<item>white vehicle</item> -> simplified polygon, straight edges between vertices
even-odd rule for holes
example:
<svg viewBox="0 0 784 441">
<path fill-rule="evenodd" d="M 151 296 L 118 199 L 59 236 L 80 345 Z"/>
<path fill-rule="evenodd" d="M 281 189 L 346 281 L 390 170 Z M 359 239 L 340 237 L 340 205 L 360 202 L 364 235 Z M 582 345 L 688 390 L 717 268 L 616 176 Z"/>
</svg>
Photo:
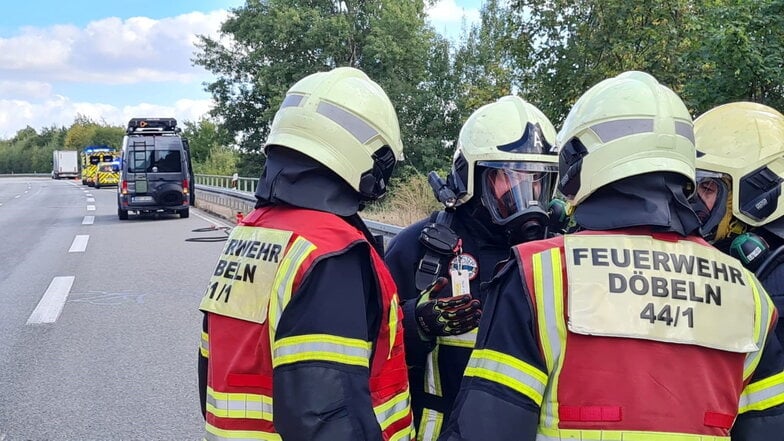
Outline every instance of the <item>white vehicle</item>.
<svg viewBox="0 0 784 441">
<path fill-rule="evenodd" d="M 53 153 L 52 179 L 69 178 L 75 178 L 79 177 L 78 152 L 74 150 L 55 150 Z"/>
</svg>

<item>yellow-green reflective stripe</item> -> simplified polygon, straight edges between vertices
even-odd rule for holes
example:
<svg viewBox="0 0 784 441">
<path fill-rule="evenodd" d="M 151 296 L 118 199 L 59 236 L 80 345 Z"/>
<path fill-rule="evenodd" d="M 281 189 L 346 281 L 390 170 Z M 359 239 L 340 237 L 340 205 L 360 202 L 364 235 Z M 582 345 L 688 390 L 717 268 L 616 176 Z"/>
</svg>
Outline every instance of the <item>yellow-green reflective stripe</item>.
<svg viewBox="0 0 784 441">
<path fill-rule="evenodd" d="M 408 388 L 405 391 L 391 398 L 380 405 L 374 407 L 374 411 L 377 420 L 382 430 L 384 430 L 395 422 L 407 416 L 410 412 L 410 398 Z"/>
<path fill-rule="evenodd" d="M 282 438 L 278 434 L 258 431 L 248 431 L 226 430 L 218 428 L 206 422 L 205 427 L 206 431 L 205 438 L 208 441 L 256 441 L 260 440 L 267 441 L 282 441 Z"/>
<path fill-rule="evenodd" d="M 443 423 L 443 413 L 430 409 L 424 408 L 420 423 L 419 431 L 420 435 L 420 441 L 436 441 L 441 431 Z"/>
<path fill-rule="evenodd" d="M 201 355 L 206 358 L 210 357 L 209 356 L 209 337 L 207 333 L 203 331 L 201 332 L 200 349 Z"/>
<path fill-rule="evenodd" d="M 487 349 L 473 351 L 464 375 L 482 378 L 501 384 L 531 398 L 537 405 L 541 405 L 545 388 L 547 384 L 547 375 L 535 367 L 523 361 L 509 355 Z"/>
<path fill-rule="evenodd" d="M 301 237 L 297 237 L 291 247 L 289 251 L 284 257 L 276 273 L 273 286 L 277 288 L 277 294 L 270 297 L 269 318 L 269 330 L 270 346 L 274 345 L 276 330 L 283 310 L 291 298 L 293 283 L 298 269 L 310 254 L 316 248 L 313 244 Z"/>
<path fill-rule="evenodd" d="M 416 432 L 412 427 L 407 427 L 397 432 L 390 436 L 389 441 L 416 441 Z"/>
<path fill-rule="evenodd" d="M 744 363 L 744 373 L 743 371 L 744 380 L 750 378 L 758 365 L 762 355 L 770 324 L 772 317 L 773 308 L 772 303 L 767 295 L 761 295 L 765 292 L 758 284 L 756 279 L 748 270 L 744 270 L 746 273 L 746 280 L 750 283 L 755 300 L 756 305 L 755 310 L 755 327 L 754 332 L 755 340 L 760 350 L 747 354 Z"/>
<path fill-rule="evenodd" d="M 557 389 L 558 379 L 562 366 L 562 355 L 566 341 L 566 325 L 564 321 L 562 266 L 559 247 L 532 255 L 532 262 L 540 338 L 549 374 L 549 381 L 543 395 L 540 426 L 556 429 L 559 421 L 558 414 Z"/>
<path fill-rule="evenodd" d="M 553 441 L 570 440 L 593 441 L 731 441 L 730 437 L 675 433 L 669 432 L 622 431 L 596 430 L 554 429 L 540 428 L 535 441 Z"/>
<path fill-rule="evenodd" d="M 458 335 L 437 337 L 437 344 L 441 345 L 461 347 L 469 348 L 473 348 L 475 344 L 478 333 L 478 328 L 474 328 L 474 329 L 466 333 Z"/>
<path fill-rule="evenodd" d="M 398 297 L 396 293 L 392 297 L 389 308 L 389 318 L 388 322 L 389 336 L 389 349 L 387 359 L 391 359 L 393 349 L 397 334 L 398 316 Z"/>
<path fill-rule="evenodd" d="M 284 338 L 275 342 L 273 348 L 273 367 L 303 361 L 327 361 L 368 367 L 371 353 L 371 344 L 363 340 L 348 338 L 325 334 L 312 334 L 308 335 L 298 336 Z"/>
<path fill-rule="evenodd" d="M 208 412 L 218 417 L 227 418 L 237 418 L 260 419 L 272 422 L 273 414 L 272 398 L 261 394 L 239 393 L 229 393 L 217 392 L 209 386 L 207 389 L 206 406 Z"/>
<path fill-rule="evenodd" d="M 740 401 L 739 413 L 744 413 L 750 411 L 764 410 L 778 405 L 784 403 L 784 372 L 775 375 L 748 385 L 744 390 L 741 396 Z"/>
</svg>

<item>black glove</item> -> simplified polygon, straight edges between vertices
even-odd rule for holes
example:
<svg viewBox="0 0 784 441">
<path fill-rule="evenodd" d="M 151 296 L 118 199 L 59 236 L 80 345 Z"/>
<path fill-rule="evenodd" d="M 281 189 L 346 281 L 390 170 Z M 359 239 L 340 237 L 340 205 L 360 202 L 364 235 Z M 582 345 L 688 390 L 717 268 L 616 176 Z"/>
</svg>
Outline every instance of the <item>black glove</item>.
<svg viewBox="0 0 784 441">
<path fill-rule="evenodd" d="M 424 337 L 431 338 L 439 336 L 456 335 L 465 333 L 478 326 L 481 315 L 481 305 L 479 300 L 473 298 L 468 294 L 445 298 L 437 298 L 437 293 L 447 285 L 448 279 L 440 276 L 430 287 L 422 292 L 417 303 L 415 314 L 420 333 Z"/>
</svg>

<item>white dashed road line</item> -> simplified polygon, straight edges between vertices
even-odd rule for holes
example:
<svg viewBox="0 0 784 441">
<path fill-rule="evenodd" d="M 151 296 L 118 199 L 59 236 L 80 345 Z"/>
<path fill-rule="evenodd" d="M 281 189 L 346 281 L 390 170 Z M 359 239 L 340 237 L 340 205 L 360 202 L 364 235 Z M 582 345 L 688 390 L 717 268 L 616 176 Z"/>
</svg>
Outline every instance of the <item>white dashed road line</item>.
<svg viewBox="0 0 784 441">
<path fill-rule="evenodd" d="M 85 252 L 89 239 L 89 235 L 76 235 L 69 250 L 69 253 L 74 252 Z"/>
<path fill-rule="evenodd" d="M 56 321 L 62 311 L 75 278 L 74 276 L 60 276 L 54 278 L 33 312 L 27 321 L 27 324 L 37 324 L 52 323 Z"/>
<path fill-rule="evenodd" d="M 17 195 L 13 198 L 20 198 L 21 196 L 22 195 Z"/>
<path fill-rule="evenodd" d="M 84 225 L 92 225 L 94 222 L 94 216 L 85 216 L 82 223 Z M 0 441 L 2 441 L 1 439 Z"/>
<path fill-rule="evenodd" d="M 93 198 L 88 197 L 86 201 L 89 202 L 95 202 L 95 199 Z"/>
<path fill-rule="evenodd" d="M 87 211 L 95 211 L 96 209 L 97 208 L 93 205 L 88 205 L 87 207 Z"/>
</svg>

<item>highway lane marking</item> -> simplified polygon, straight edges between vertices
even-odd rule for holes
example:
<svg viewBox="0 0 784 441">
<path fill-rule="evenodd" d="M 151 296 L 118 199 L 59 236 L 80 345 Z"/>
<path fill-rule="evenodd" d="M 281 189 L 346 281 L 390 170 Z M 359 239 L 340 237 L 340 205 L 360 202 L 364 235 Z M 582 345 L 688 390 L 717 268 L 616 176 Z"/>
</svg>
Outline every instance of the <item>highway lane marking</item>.
<svg viewBox="0 0 784 441">
<path fill-rule="evenodd" d="M 89 235 L 76 235 L 68 252 L 85 252 L 89 239 Z"/>
<path fill-rule="evenodd" d="M 17 195 L 13 198 L 20 198 L 21 196 L 22 195 Z"/>
<path fill-rule="evenodd" d="M 37 324 L 52 323 L 56 321 L 62 311 L 75 278 L 74 276 L 55 276 L 30 317 L 29 317 L 26 324 Z"/>
<path fill-rule="evenodd" d="M 95 211 L 96 209 L 95 205 L 88 205 L 87 207 L 87 211 Z"/>
<path fill-rule="evenodd" d="M 95 202 L 95 199 L 93 198 L 88 197 L 86 201 L 89 202 Z"/>
<path fill-rule="evenodd" d="M 222 220 L 207 217 L 195 212 L 192 212 L 192 214 L 212 224 L 222 224 L 222 226 L 230 227 L 234 226 Z"/>
<path fill-rule="evenodd" d="M 84 225 L 92 225 L 94 222 L 94 216 L 85 216 L 82 223 Z M 1 439 L 0 441 L 2 441 Z"/>
</svg>

